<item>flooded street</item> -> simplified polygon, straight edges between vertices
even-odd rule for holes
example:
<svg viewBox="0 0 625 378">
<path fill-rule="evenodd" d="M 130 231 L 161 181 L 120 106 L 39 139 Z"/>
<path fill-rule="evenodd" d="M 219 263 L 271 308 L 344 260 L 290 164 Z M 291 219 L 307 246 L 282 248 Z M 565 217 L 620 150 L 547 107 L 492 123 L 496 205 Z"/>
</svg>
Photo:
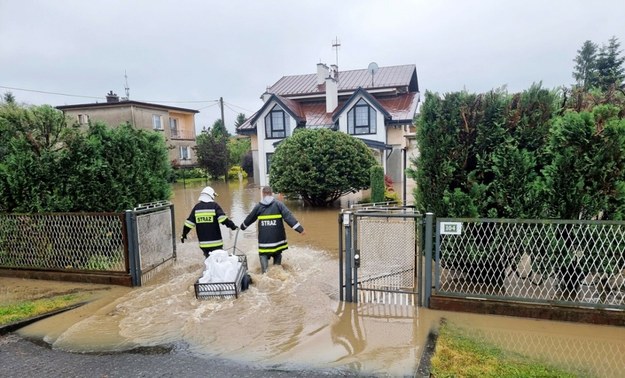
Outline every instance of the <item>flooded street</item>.
<svg viewBox="0 0 625 378">
<path fill-rule="evenodd" d="M 617 377 L 625 370 L 625 328 L 431 311 L 407 306 L 356 305 L 339 302 L 338 271 L 338 209 L 309 209 L 296 202 L 285 202 L 308 233 L 303 236 L 291 230 L 286 231 L 290 247 L 283 255 L 283 267 L 271 267 L 267 274 L 261 276 L 257 252 L 256 225 L 238 233 L 236 248 L 246 254 L 254 284 L 237 299 L 197 301 L 194 294 L 194 284 L 205 268 L 194 230 L 186 242 L 177 244 L 177 261 L 154 277 L 148 284 L 139 288 L 114 288 L 96 300 L 76 310 L 38 322 L 21 330 L 19 335 L 42 338 L 54 348 L 77 352 L 125 351 L 139 347 L 168 346 L 200 356 L 217 357 L 288 369 L 303 367 L 356 371 L 364 375 L 397 376 L 414 375 L 428 332 L 443 317 L 471 333 L 505 349 L 543 359 L 560 366 L 571 367 L 594 376 Z M 259 189 L 238 182 L 212 184 L 219 195 L 217 201 L 238 225 L 261 197 Z M 197 200 L 203 184 L 176 185 L 174 198 L 176 230 L 179 238 L 184 220 Z M 222 227 L 227 249 L 233 247 L 236 233 Z M 46 281 L 45 286 L 54 287 L 55 283 Z"/>
</svg>

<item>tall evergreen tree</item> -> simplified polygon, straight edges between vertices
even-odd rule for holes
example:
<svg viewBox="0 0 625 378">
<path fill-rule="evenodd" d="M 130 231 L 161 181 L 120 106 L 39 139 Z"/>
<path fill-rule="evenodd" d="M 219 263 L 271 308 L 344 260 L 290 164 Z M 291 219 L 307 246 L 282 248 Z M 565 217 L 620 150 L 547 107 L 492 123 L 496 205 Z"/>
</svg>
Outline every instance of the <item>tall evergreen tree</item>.
<svg viewBox="0 0 625 378">
<path fill-rule="evenodd" d="M 239 113 L 236 118 L 234 126 L 237 128 L 244 123 L 247 119 L 247 118 L 244 113 Z"/>
<path fill-rule="evenodd" d="M 588 39 L 577 52 L 578 54 L 574 60 L 575 64 L 573 73 L 573 77 L 576 81 L 576 84 L 584 89 L 589 89 L 594 82 L 596 74 L 596 67 L 597 45 Z"/>
<path fill-rule="evenodd" d="M 623 65 L 625 61 L 625 57 L 621 56 L 620 43 L 616 37 L 611 37 L 607 46 L 604 45 L 600 50 L 596 60 L 597 80 L 596 86 L 605 91 L 609 89 L 613 86 L 617 87 L 621 86 L 625 77 L 625 68 Z"/>
</svg>

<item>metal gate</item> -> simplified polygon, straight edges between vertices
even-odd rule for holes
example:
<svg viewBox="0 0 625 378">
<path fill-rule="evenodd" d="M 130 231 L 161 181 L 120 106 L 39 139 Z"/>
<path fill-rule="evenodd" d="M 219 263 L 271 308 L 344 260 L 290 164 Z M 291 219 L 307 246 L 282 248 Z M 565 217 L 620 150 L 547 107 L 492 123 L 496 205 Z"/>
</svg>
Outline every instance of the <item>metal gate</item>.
<svg viewBox="0 0 625 378">
<path fill-rule="evenodd" d="M 423 257 L 423 249 L 425 218 L 411 207 L 389 206 L 371 204 L 342 210 L 339 220 L 339 283 L 341 288 L 340 299 L 349 302 L 374 303 L 405 305 L 422 305 L 424 292 Z"/>
<path fill-rule="evenodd" d="M 146 283 L 158 272 L 169 263 L 173 262 L 176 257 L 176 246 L 174 212 L 173 204 L 168 201 L 162 201 L 146 204 L 142 204 L 131 210 L 126 210 L 126 222 L 128 233 L 129 267 L 133 286 L 140 286 Z"/>
</svg>

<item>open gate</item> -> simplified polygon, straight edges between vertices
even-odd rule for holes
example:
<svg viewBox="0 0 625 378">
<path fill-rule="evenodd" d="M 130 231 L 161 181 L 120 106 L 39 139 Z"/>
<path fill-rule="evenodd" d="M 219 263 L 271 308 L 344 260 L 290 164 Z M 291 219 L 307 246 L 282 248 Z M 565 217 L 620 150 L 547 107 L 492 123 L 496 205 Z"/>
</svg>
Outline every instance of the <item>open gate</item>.
<svg viewBox="0 0 625 378">
<path fill-rule="evenodd" d="M 349 302 L 373 303 L 423 306 L 425 278 L 423 274 L 424 264 L 423 244 L 426 218 L 411 207 L 380 205 L 372 204 L 342 210 L 339 221 L 339 279 L 341 288 L 340 299 Z M 432 218 L 428 217 L 430 224 L 430 236 Z"/>
</svg>

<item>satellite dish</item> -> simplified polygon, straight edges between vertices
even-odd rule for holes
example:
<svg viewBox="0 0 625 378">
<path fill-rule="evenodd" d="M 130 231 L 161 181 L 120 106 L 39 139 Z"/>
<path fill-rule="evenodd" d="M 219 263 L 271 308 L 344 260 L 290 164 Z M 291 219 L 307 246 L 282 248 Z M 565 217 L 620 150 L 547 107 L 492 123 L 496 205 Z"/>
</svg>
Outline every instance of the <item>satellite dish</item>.
<svg viewBox="0 0 625 378">
<path fill-rule="evenodd" d="M 372 86 L 374 86 L 374 76 L 377 72 L 379 68 L 377 64 L 378 63 L 372 62 L 368 65 L 368 71 L 371 76 L 372 80 Z"/>
</svg>

